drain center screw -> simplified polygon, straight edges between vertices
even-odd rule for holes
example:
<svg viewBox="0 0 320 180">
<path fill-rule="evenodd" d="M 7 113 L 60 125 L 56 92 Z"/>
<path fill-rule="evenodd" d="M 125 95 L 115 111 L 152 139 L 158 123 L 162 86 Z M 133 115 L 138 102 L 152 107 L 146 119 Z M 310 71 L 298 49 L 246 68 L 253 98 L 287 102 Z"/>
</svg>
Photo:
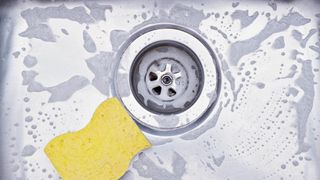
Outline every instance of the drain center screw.
<svg viewBox="0 0 320 180">
<path fill-rule="evenodd" d="M 168 74 L 166 74 L 162 76 L 161 79 L 162 84 L 167 86 L 172 84 L 173 80 L 172 76 Z"/>
</svg>

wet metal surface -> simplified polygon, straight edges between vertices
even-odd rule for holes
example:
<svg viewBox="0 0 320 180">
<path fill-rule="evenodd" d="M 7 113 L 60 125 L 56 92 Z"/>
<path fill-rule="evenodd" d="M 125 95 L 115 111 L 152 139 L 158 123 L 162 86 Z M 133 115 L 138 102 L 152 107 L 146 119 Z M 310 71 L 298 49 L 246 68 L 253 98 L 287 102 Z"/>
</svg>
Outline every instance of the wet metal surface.
<svg viewBox="0 0 320 180">
<path fill-rule="evenodd" d="M 121 100 L 128 111 L 137 122 L 148 129 L 153 133 L 159 133 L 159 131 L 166 131 L 164 135 L 168 135 L 168 130 L 175 134 L 179 131 L 184 132 L 188 130 L 182 128 L 189 128 L 196 125 L 214 104 L 216 102 L 220 88 L 220 74 L 218 70 L 218 65 L 214 54 L 200 36 L 191 31 L 180 26 L 169 24 L 156 24 L 138 31 L 132 35 L 134 38 L 127 40 L 124 46 L 124 50 L 119 50 L 117 54 L 120 58 L 115 78 L 115 90 L 117 95 Z M 182 65 L 179 65 L 186 70 L 181 71 L 181 79 L 180 83 L 186 84 L 176 97 L 166 97 L 163 93 L 167 87 L 163 86 L 158 89 L 149 89 L 150 83 L 146 79 L 149 67 L 155 69 L 152 65 L 155 60 L 167 57 Z M 156 46 L 163 47 L 162 45 L 167 45 L 168 51 L 164 52 L 152 51 Z M 166 67 L 165 63 L 173 63 L 170 61 L 165 60 L 158 63 L 163 64 L 163 71 L 170 71 Z M 154 95 L 153 91 L 159 91 L 160 95 Z M 206 95 L 211 93 L 211 98 Z M 177 68 L 172 64 L 172 68 Z M 121 77 L 121 81 L 118 81 L 119 77 Z M 179 85 L 175 82 L 176 87 Z M 121 89 L 129 89 L 125 91 Z"/>
<path fill-rule="evenodd" d="M 129 97 L 126 82 L 127 71 L 122 71 L 116 76 L 122 87 L 117 93 L 114 83 L 115 72 L 120 59 L 119 53 L 125 42 L 139 29 L 161 23 L 174 24 L 188 28 L 204 37 L 210 47 L 216 54 L 221 73 L 221 91 L 217 94 L 215 90 L 206 94 L 207 100 L 213 99 L 217 100 L 209 110 L 193 127 L 177 133 L 157 134 L 142 128 L 153 147 L 137 155 L 132 162 L 129 169 L 122 179 L 316 179 L 320 179 L 320 87 L 319 83 L 320 49 L 319 31 L 320 17 L 320 2 L 316 0 L 293 0 L 289 1 L 247 0 L 236 1 L 217 0 L 213 1 L 88 1 L 62 1 L 56 2 L 38 1 L 10 2 L 0 4 L 0 121 L 0 179 L 60 179 L 58 175 L 44 153 L 43 148 L 52 138 L 66 132 L 79 130 L 87 124 L 98 104 L 107 98 L 119 94 Z M 166 122 L 158 118 L 159 122 L 171 125 L 180 121 L 172 114 L 172 121 Z"/>
</svg>

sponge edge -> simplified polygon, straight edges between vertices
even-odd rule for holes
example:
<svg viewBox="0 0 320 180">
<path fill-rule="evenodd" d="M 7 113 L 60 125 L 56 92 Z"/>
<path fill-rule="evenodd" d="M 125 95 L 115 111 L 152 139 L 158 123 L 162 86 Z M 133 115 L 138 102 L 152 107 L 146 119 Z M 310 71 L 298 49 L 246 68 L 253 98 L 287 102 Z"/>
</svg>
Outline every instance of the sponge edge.
<svg viewBox="0 0 320 180">
<path fill-rule="evenodd" d="M 78 131 L 61 135 L 55 138 L 48 143 L 44 150 L 54 166 L 63 179 L 72 180 L 96 180 L 119 179 L 126 171 L 133 157 L 142 150 L 151 146 L 145 137 L 135 123 L 127 113 L 117 98 L 111 98 L 101 103 L 97 109 L 88 125 L 84 128 Z"/>
</svg>

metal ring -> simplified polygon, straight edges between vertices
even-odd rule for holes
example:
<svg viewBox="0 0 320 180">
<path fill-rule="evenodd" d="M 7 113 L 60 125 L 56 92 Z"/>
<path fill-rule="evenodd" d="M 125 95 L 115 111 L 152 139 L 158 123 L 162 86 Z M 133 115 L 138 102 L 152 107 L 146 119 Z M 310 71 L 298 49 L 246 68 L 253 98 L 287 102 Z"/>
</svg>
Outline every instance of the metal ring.
<svg viewBox="0 0 320 180">
<path fill-rule="evenodd" d="M 201 38 L 193 33 L 195 32 L 190 33 L 182 30 L 178 27 L 172 28 L 172 25 L 161 28 L 148 28 L 148 30 L 142 30 L 133 35 L 134 38 L 129 40 L 124 49 L 123 53 L 121 52 L 119 65 L 116 71 L 115 86 L 116 93 L 126 108 L 136 121 L 146 127 L 158 131 L 174 131 L 188 126 L 199 120 L 214 103 L 217 99 L 220 89 L 220 75 L 216 65 L 216 59 L 211 49 L 208 48 L 203 42 L 198 39 Z M 137 100 L 134 94 L 131 84 L 131 76 L 132 68 L 135 59 L 141 51 L 151 44 L 162 41 L 169 41 L 181 44 L 191 49 L 198 58 L 202 68 L 203 74 L 203 86 L 199 96 L 195 102 L 185 111 L 173 114 L 160 114 L 152 112 L 141 105 Z"/>
</svg>

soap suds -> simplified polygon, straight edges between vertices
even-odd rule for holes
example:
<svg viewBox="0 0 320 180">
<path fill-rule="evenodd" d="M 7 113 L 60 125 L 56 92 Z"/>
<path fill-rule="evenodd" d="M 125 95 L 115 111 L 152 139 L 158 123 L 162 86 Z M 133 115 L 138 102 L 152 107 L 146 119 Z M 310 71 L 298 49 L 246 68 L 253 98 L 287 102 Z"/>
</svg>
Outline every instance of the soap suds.
<svg viewBox="0 0 320 180">
<path fill-rule="evenodd" d="M 52 31 L 48 25 L 44 24 L 39 24 L 29 27 L 28 28 L 28 29 L 23 32 L 19 34 L 22 37 L 26 37 L 30 39 L 34 38 L 49 42 L 56 42 L 56 39 L 52 32 Z"/>
<path fill-rule="evenodd" d="M 318 30 L 316 29 L 310 29 L 308 35 L 304 38 L 303 39 L 303 35 L 300 31 L 296 30 L 293 30 L 292 32 L 292 36 L 298 41 L 299 41 L 301 47 L 305 48 L 308 41 L 314 34 L 318 32 Z"/>
<path fill-rule="evenodd" d="M 264 89 L 265 88 L 265 84 L 261 82 L 257 82 L 256 84 L 255 82 L 256 87 L 260 89 Z"/>
<path fill-rule="evenodd" d="M 87 31 L 85 29 L 83 32 L 83 39 L 84 43 L 83 47 L 89 52 L 92 53 L 96 52 L 96 45 L 94 41 Z"/>
<path fill-rule="evenodd" d="M 109 10 L 111 13 L 113 9 L 111 5 L 103 5 L 96 3 L 98 2 L 85 1 L 84 3 L 86 7 L 88 7 L 89 10 L 90 8 L 90 15 L 97 21 L 106 21 L 105 11 L 108 10 Z"/>
<path fill-rule="evenodd" d="M 29 102 L 30 100 L 30 98 L 26 97 L 24 98 L 23 99 L 24 102 Z"/>
<path fill-rule="evenodd" d="M 304 55 L 304 53 L 298 51 L 294 49 L 293 51 L 292 49 L 291 55 L 291 59 L 292 59 L 296 60 L 298 55 Z"/>
<path fill-rule="evenodd" d="M 122 97 L 126 97 L 130 96 L 131 92 L 130 94 L 129 88 L 130 90 L 130 85 L 127 81 L 127 78 L 129 75 L 125 73 L 120 73 L 117 78 L 117 80 L 119 83 L 120 85 L 121 83 L 121 88 L 118 89 L 118 94 Z"/>
<path fill-rule="evenodd" d="M 215 171 L 211 164 L 207 162 L 206 165 L 210 170 Z"/>
<path fill-rule="evenodd" d="M 285 47 L 284 37 L 283 36 L 279 36 L 281 37 L 276 38 L 272 46 L 274 49 L 281 49 Z"/>
<path fill-rule="evenodd" d="M 168 15 L 170 19 L 173 19 L 177 21 L 190 27 L 193 27 L 198 28 L 203 19 L 207 18 L 208 17 L 204 15 L 203 10 L 199 10 L 192 7 L 189 7 L 181 4 L 177 4 L 170 10 L 169 15 Z"/>
<path fill-rule="evenodd" d="M 88 67 L 92 72 L 95 76 L 91 83 L 98 90 L 104 95 L 108 95 L 113 76 L 113 71 L 112 67 L 114 62 L 112 62 L 114 59 L 114 54 L 110 52 L 100 52 L 100 53 L 91 58 L 87 59 L 86 62 Z"/>
<path fill-rule="evenodd" d="M 202 21 L 211 16 L 208 14 L 204 14 L 203 10 L 196 9 L 196 8 L 184 5 L 179 3 L 180 4 L 175 4 L 168 12 L 162 9 L 161 8 L 157 14 L 153 14 L 152 16 L 141 23 L 137 25 L 131 30 L 130 29 L 130 33 L 145 27 L 151 24 L 164 23 L 162 22 L 172 23 L 192 28 L 200 33 L 199 26 Z M 115 30 L 110 34 L 113 50 L 117 50 L 119 46 L 120 45 L 126 40 L 129 35 L 130 34 L 126 31 L 122 30 Z M 135 14 L 134 19 L 136 16 Z"/>
<path fill-rule="evenodd" d="M 219 167 L 220 167 L 223 162 L 225 158 L 225 156 L 223 155 L 219 157 L 213 157 L 214 164 Z"/>
<path fill-rule="evenodd" d="M 20 168 L 19 165 L 16 164 L 15 163 L 11 169 L 12 172 L 17 172 L 19 169 Z"/>
<path fill-rule="evenodd" d="M 278 79 L 282 79 L 293 78 L 294 76 L 297 72 L 297 66 L 296 65 L 292 65 L 290 68 L 290 70 L 289 74 L 283 77 L 276 78 Z"/>
<path fill-rule="evenodd" d="M 62 28 L 61 31 L 63 33 L 66 35 L 69 35 L 68 31 L 66 29 Z"/>
<path fill-rule="evenodd" d="M 222 31 L 215 26 L 210 26 L 211 29 L 216 31 L 220 34 L 221 34 L 224 39 L 228 40 L 229 44 L 230 42 L 230 40 L 229 40 L 227 35 Z"/>
<path fill-rule="evenodd" d="M 181 139 L 186 140 L 192 140 L 196 139 L 206 132 L 207 131 L 215 126 L 219 118 L 221 112 L 223 108 L 222 107 L 222 102 L 221 102 L 218 108 L 213 117 L 200 127 L 185 134 L 181 136 Z"/>
<path fill-rule="evenodd" d="M 21 84 L 28 86 L 27 88 L 28 92 L 39 92 L 46 91 L 50 93 L 51 95 L 48 101 L 48 102 L 52 102 L 63 101 L 67 100 L 77 91 L 83 88 L 89 84 L 89 80 L 87 78 L 80 76 L 74 76 L 70 78 L 70 79 L 66 81 L 56 85 L 57 86 L 47 87 L 43 86 L 43 85 L 35 80 L 35 78 L 38 74 L 37 72 L 33 71 L 23 71 L 22 73 L 23 79 L 23 83 Z"/>
<path fill-rule="evenodd" d="M 172 180 L 181 179 L 184 174 L 186 170 L 186 162 L 181 155 L 180 155 L 176 152 L 174 152 L 171 166 L 172 166 L 172 172 L 169 171 L 156 165 L 150 158 L 146 156 L 146 154 L 142 152 L 138 155 L 138 159 L 134 161 L 133 161 L 132 165 L 137 171 L 139 175 L 146 178 L 150 178 L 153 180 L 161 180 L 165 179 L 168 180 Z"/>
<path fill-rule="evenodd" d="M 235 79 L 232 74 L 226 61 L 224 60 L 222 60 L 221 63 L 222 64 L 221 68 L 223 72 L 226 77 L 226 78 L 230 84 L 230 87 L 232 91 L 233 97 L 233 102 L 236 102 L 238 97 L 238 95 L 243 87 L 243 84 L 240 84 L 238 87 L 238 89 L 234 89 L 236 88 L 235 83 Z M 235 104 L 233 103 L 231 107 L 231 110 L 233 113 L 234 109 Z M 254 63 L 256 63 L 255 61 Z"/>
<path fill-rule="evenodd" d="M 57 85 L 52 87 L 46 88 L 51 94 L 51 95 L 48 102 L 51 102 L 64 101 L 68 99 L 77 91 L 83 88 L 89 84 L 89 80 L 87 78 L 80 76 L 73 76 L 68 80 Z"/>
<path fill-rule="evenodd" d="M 86 23 L 95 23 L 94 19 L 87 13 L 85 7 L 75 7 L 70 9 L 63 5 L 59 5 L 61 6 L 53 7 L 41 8 L 37 7 L 30 9 L 25 10 L 21 12 L 21 15 L 25 20 L 28 26 L 26 30 L 19 34 L 20 36 L 30 38 L 35 38 L 50 42 L 55 42 L 56 40 L 55 36 L 52 32 L 51 28 L 47 25 L 49 18 L 62 19 L 66 19 L 77 22 L 81 24 Z"/>
<path fill-rule="evenodd" d="M 129 35 L 130 34 L 126 31 L 122 30 L 112 30 L 110 34 L 110 39 L 112 46 L 113 51 L 119 50 L 118 49 L 122 43 L 128 39 Z"/>
<path fill-rule="evenodd" d="M 304 91 L 304 93 L 302 97 L 295 105 L 295 106 L 297 113 L 298 138 L 299 149 L 298 149 L 297 153 L 307 152 L 310 147 L 305 140 L 307 128 L 307 124 L 311 110 L 312 110 L 315 93 L 314 84 L 314 75 L 312 69 L 312 61 L 310 60 L 298 60 L 298 62 L 302 64 L 301 73 L 298 79 L 295 81 L 296 85 Z"/>
<path fill-rule="evenodd" d="M 316 59 L 320 60 L 320 41 L 315 44 L 317 45 L 313 45 L 309 46 L 310 49 L 318 53 L 318 57 Z"/>
<path fill-rule="evenodd" d="M 20 54 L 20 52 L 18 51 L 16 51 L 11 54 L 15 57 L 13 58 L 18 58 Z"/>
<path fill-rule="evenodd" d="M 22 85 L 26 85 L 31 84 L 34 80 L 34 79 L 38 74 L 37 72 L 30 70 L 32 71 L 24 71 L 22 72 L 23 80 Z"/>
<path fill-rule="evenodd" d="M 23 60 L 24 65 L 28 68 L 34 67 L 36 65 L 38 61 L 37 61 L 36 57 L 28 55 L 26 57 L 25 55 L 24 62 Z"/>
<path fill-rule="evenodd" d="M 230 84 L 231 89 L 234 93 L 235 87 L 235 80 L 233 76 L 232 75 L 231 70 L 230 72 L 229 67 L 226 61 L 224 60 L 222 60 L 221 63 L 221 68 L 223 72 L 223 73 L 227 79 Z"/>
<path fill-rule="evenodd" d="M 299 92 L 296 88 L 292 87 L 291 86 L 288 90 L 287 94 L 285 95 L 290 96 L 291 95 L 295 97 L 297 96 Z"/>
<path fill-rule="evenodd" d="M 256 10 L 253 15 L 249 16 L 248 11 L 249 10 L 243 11 L 245 10 L 237 10 L 231 14 L 232 19 L 235 20 L 239 20 L 241 25 L 241 28 L 244 28 L 248 26 L 258 17 L 259 14 Z"/>
<path fill-rule="evenodd" d="M 270 20 L 263 29 L 262 31 L 261 31 L 255 36 L 249 39 L 241 41 L 238 41 L 232 44 L 230 50 L 230 63 L 233 65 L 237 65 L 238 61 L 244 56 L 250 53 L 255 51 L 259 48 L 261 43 L 273 34 L 283 31 L 287 30 L 290 26 L 301 26 L 306 24 L 310 22 L 312 20 L 302 16 L 302 15 L 297 12 L 290 12 L 288 15 L 284 16 L 279 20 L 275 19 Z"/>
<path fill-rule="evenodd" d="M 241 3 L 237 2 L 233 2 L 232 5 L 233 8 L 235 8 Z"/>
<path fill-rule="evenodd" d="M 33 117 L 31 116 L 26 116 L 25 119 L 26 122 L 29 122 L 33 121 Z"/>
<path fill-rule="evenodd" d="M 147 19 L 147 15 L 144 11 L 141 15 L 141 16 L 145 21 Z"/>
<path fill-rule="evenodd" d="M 153 14 L 153 16 L 149 18 L 142 23 L 138 25 L 133 28 L 134 30 L 137 29 L 144 27 L 146 25 L 160 23 L 164 22 L 173 23 L 184 26 L 192 28 L 199 31 L 200 33 L 199 27 L 200 23 L 205 19 L 206 19 L 210 16 L 209 14 L 205 15 L 203 11 L 203 10 L 196 9 L 196 8 L 184 5 L 179 3 L 180 4 L 176 4 L 169 10 L 169 14 L 167 11 L 160 9 L 158 14 Z"/>
<path fill-rule="evenodd" d="M 158 146 L 166 144 L 172 142 L 173 140 L 168 138 L 164 139 L 160 139 L 159 138 L 155 139 L 149 139 L 149 141 L 152 145 L 153 146 Z"/>
<path fill-rule="evenodd" d="M 174 115 L 169 116 L 171 117 L 163 116 L 165 117 L 159 116 L 154 116 L 154 119 L 158 122 L 159 126 L 159 127 L 168 128 L 172 128 L 177 126 L 179 122 L 179 117 Z"/>
<path fill-rule="evenodd" d="M 35 153 L 37 149 L 32 145 L 26 145 L 25 147 L 24 145 L 23 151 L 22 149 L 21 156 L 24 157 L 31 156 Z"/>
<path fill-rule="evenodd" d="M 243 88 L 243 84 L 240 84 L 237 90 L 233 91 L 233 99 L 234 97 L 233 101 L 236 102 L 238 98 L 238 95 L 242 88 Z M 232 110 L 233 111 L 234 104 L 233 103 Z"/>
<path fill-rule="evenodd" d="M 283 113 L 280 109 L 280 112 L 279 110 L 275 117 L 278 118 L 279 118 L 279 116 Z"/>
<path fill-rule="evenodd" d="M 134 180 L 134 173 L 133 175 L 132 171 L 128 170 L 129 171 L 126 171 L 124 175 L 122 177 L 121 176 L 119 180 Z"/>
<path fill-rule="evenodd" d="M 275 1 L 276 0 L 269 0 L 268 4 L 275 12 L 277 9 L 277 5 Z"/>
</svg>

